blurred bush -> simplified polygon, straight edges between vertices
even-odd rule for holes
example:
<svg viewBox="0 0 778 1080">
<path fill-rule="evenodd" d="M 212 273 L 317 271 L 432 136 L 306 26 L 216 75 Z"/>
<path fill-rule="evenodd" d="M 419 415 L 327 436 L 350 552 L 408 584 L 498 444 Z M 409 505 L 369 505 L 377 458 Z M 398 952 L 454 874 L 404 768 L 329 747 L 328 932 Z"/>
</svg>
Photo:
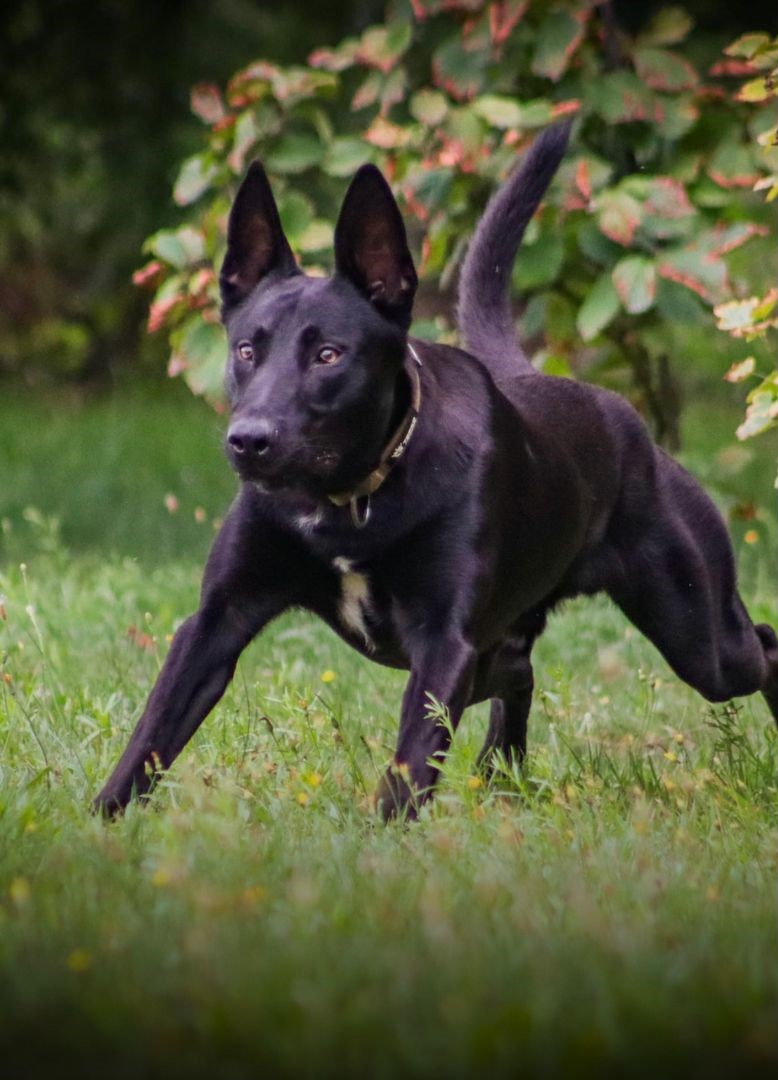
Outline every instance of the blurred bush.
<svg viewBox="0 0 778 1080">
<path fill-rule="evenodd" d="M 688 369 L 696 359 L 683 349 L 682 327 L 697 324 L 716 336 L 711 309 L 761 285 L 766 267 L 762 257 L 741 261 L 739 278 L 731 280 L 729 253 L 766 235 L 769 217 L 753 186 L 778 167 L 765 96 L 753 88 L 774 51 L 769 41 L 759 59 L 739 51 L 722 56 L 719 41 L 697 31 L 686 8 L 642 6 L 643 18 L 620 19 L 620 8 L 593 0 L 396 0 L 382 22 L 329 48 L 315 48 L 305 65 L 287 67 L 260 59 L 239 70 L 224 88 L 209 82 L 192 90 L 191 107 L 205 127 L 200 149 L 184 161 L 174 187 L 174 200 L 187 210 L 183 227 L 154 233 L 145 244 L 151 261 L 136 275 L 137 283 L 155 288 L 148 329 L 169 334 L 171 374 L 182 374 L 194 392 L 219 399 L 224 356 L 215 270 L 222 259 L 227 211 L 246 163 L 261 156 L 273 180 L 283 222 L 293 246 L 309 269 L 329 266 L 333 220 L 347 180 L 365 159 L 380 164 L 398 194 L 421 255 L 422 292 L 418 333 L 452 336 L 442 317 L 468 237 L 489 195 L 539 128 L 568 115 L 576 118 L 573 146 L 528 236 L 515 272 L 515 286 L 526 299 L 520 332 L 535 345 L 535 363 L 546 372 L 583 375 L 630 391 L 664 444 L 678 446 L 680 403 L 673 355 Z"/>
<path fill-rule="evenodd" d="M 291 0 L 274 8 L 251 0 L 170 0 L 156 5 L 137 0 L 4 0 L 0 11 L 0 373 L 37 381 L 66 377 L 89 378 L 144 360 L 150 369 L 164 367 L 164 347 L 142 333 L 146 304 L 130 281 L 143 238 L 154 228 L 179 218 L 168 193 L 181 158 L 197 149 L 199 132 L 188 106 L 188 88 L 199 79 L 222 80 L 258 51 L 288 60 L 330 35 L 375 18 L 381 6 L 361 0 L 331 0 L 321 12 L 302 0 Z"/>
</svg>

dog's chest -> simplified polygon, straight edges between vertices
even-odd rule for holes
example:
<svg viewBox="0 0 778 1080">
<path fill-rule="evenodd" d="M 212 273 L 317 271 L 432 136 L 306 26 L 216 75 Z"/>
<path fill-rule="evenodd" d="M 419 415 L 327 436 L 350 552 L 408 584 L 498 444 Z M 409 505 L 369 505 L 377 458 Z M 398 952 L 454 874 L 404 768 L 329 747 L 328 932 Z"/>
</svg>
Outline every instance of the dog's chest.
<svg viewBox="0 0 778 1080">
<path fill-rule="evenodd" d="M 336 601 L 336 612 L 338 621 L 345 634 L 356 636 L 368 651 L 374 651 L 376 644 L 374 637 L 375 630 L 381 614 L 377 609 L 368 573 L 355 570 L 353 561 L 341 556 L 332 559 L 332 567 L 336 574 L 339 591 Z"/>
</svg>

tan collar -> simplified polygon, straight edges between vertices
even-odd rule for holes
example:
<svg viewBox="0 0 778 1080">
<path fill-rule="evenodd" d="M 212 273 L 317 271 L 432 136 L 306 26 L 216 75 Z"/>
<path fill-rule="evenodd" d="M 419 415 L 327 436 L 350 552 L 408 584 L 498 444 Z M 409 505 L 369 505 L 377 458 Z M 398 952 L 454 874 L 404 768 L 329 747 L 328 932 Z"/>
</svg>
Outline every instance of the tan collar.
<svg viewBox="0 0 778 1080">
<path fill-rule="evenodd" d="M 411 382 L 411 402 L 403 419 L 382 451 L 377 467 L 364 479 L 349 491 L 328 495 L 329 500 L 337 506 L 349 505 L 353 524 L 360 529 L 367 524 L 370 514 L 370 497 L 380 488 L 396 463 L 405 453 L 416 427 L 421 406 L 421 383 L 419 371 L 422 365 L 417 352 L 409 342 L 407 348 L 413 362 L 406 365 L 406 370 Z"/>
</svg>

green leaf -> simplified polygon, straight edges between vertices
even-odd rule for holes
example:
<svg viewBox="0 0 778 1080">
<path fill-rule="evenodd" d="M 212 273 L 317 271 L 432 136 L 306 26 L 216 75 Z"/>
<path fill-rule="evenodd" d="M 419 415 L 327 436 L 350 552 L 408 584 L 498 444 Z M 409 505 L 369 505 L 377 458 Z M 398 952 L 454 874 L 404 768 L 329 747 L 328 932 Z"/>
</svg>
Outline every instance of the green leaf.
<svg viewBox="0 0 778 1080">
<path fill-rule="evenodd" d="M 288 174 L 298 174 L 320 163 L 323 155 L 323 148 L 321 142 L 312 135 L 290 133 L 281 137 L 265 155 L 265 164 L 269 172 L 283 175 Z"/>
<path fill-rule="evenodd" d="M 322 168 L 329 175 L 335 177 L 350 177 L 363 164 L 372 160 L 374 156 L 371 146 L 361 139 L 349 137 L 335 138 L 326 149 L 322 161 Z"/>
<path fill-rule="evenodd" d="M 579 309 L 576 319 L 576 325 L 584 341 L 591 341 L 609 324 L 619 311 L 621 304 L 610 273 L 606 272 L 600 276 L 590 289 L 583 303 Z"/>
<path fill-rule="evenodd" d="M 742 102 L 755 103 L 761 102 L 772 96 L 774 91 L 768 87 L 767 80 L 763 77 L 759 77 L 745 83 L 738 92 L 737 99 Z"/>
<path fill-rule="evenodd" d="M 635 49 L 634 58 L 635 68 L 640 79 L 652 89 L 674 93 L 693 89 L 699 84 L 699 76 L 690 63 L 684 58 L 668 50 L 648 47 Z"/>
<path fill-rule="evenodd" d="M 724 50 L 725 54 L 729 56 L 750 60 L 759 50 L 770 45 L 770 38 L 768 34 L 762 32 L 758 33 L 747 33 L 742 35 L 731 44 Z"/>
<path fill-rule="evenodd" d="M 778 398 L 774 384 L 764 389 L 764 383 L 758 389 L 749 396 L 749 402 L 744 420 L 736 431 L 737 438 L 743 440 L 760 434 L 776 426 L 778 422 Z"/>
<path fill-rule="evenodd" d="M 148 238 L 144 245 L 144 250 L 152 253 L 162 260 L 175 268 L 180 270 L 200 262 L 205 257 L 205 246 L 203 234 L 190 226 L 184 226 L 177 230 L 162 230 Z"/>
<path fill-rule="evenodd" d="M 421 89 L 411 97 L 409 107 L 411 114 L 416 120 L 428 127 L 434 127 L 440 124 L 445 117 L 448 110 L 448 103 L 444 94 L 440 92 L 427 89 Z"/>
<path fill-rule="evenodd" d="M 460 35 L 456 33 L 436 49 L 432 58 L 432 72 L 435 85 L 445 90 L 458 101 L 470 100 L 483 88 L 488 60 L 488 54 L 483 50 L 468 51 L 463 46 Z"/>
<path fill-rule="evenodd" d="M 526 129 L 547 126 L 554 118 L 554 111 L 552 103 L 544 97 L 523 102 L 518 102 L 520 112 L 519 127 Z"/>
<path fill-rule="evenodd" d="M 642 314 L 653 306 L 656 296 L 656 268 L 653 261 L 643 256 L 628 256 L 619 261 L 612 273 L 612 280 L 618 294 L 627 311 L 633 314 Z"/>
<path fill-rule="evenodd" d="M 684 40 L 688 35 L 694 24 L 692 17 L 681 7 L 672 6 L 663 8 L 652 18 L 647 27 L 639 36 L 638 40 L 641 45 L 649 45 L 656 46 L 677 44 Z"/>
<path fill-rule="evenodd" d="M 331 222 L 317 218 L 311 222 L 297 239 L 296 245 L 299 251 L 305 253 L 318 252 L 331 249 L 333 234 L 333 227 Z"/>
<path fill-rule="evenodd" d="M 696 102 L 693 94 L 668 95 L 664 94 L 656 97 L 657 118 L 656 122 L 658 132 L 666 139 L 677 140 L 681 138 L 691 130 L 700 118 L 700 108 Z"/>
<path fill-rule="evenodd" d="M 595 222 L 587 219 L 578 230 L 576 238 L 579 249 L 586 257 L 598 266 L 612 266 L 621 254 L 621 248 L 613 241 L 607 238 L 600 230 Z"/>
<path fill-rule="evenodd" d="M 472 110 L 494 127 L 505 129 L 521 126 L 521 110 L 517 102 L 512 99 L 495 95 L 482 95 L 472 104 Z"/>
<path fill-rule="evenodd" d="M 684 323 L 692 325 L 709 325 L 709 314 L 697 294 L 675 281 L 660 276 L 657 283 L 657 295 L 656 308 L 661 319 L 674 323 Z"/>
<path fill-rule="evenodd" d="M 531 65 L 532 72 L 536 75 L 548 78 L 555 82 L 559 80 L 567 69 L 572 57 L 583 39 L 589 12 L 584 10 L 570 11 L 556 10 L 546 14 L 537 31 L 535 52 Z"/>
<path fill-rule="evenodd" d="M 546 232 L 536 243 L 522 246 L 513 273 L 513 282 L 518 290 L 527 291 L 552 284 L 558 278 L 564 259 L 564 245 L 562 237 L 558 232 Z"/>
<path fill-rule="evenodd" d="M 389 75 L 384 76 L 379 96 L 382 111 L 386 112 L 393 106 L 404 100 L 406 95 L 408 78 L 405 68 L 398 66 Z"/>
<path fill-rule="evenodd" d="M 655 93 L 640 80 L 634 73 L 626 71 L 616 71 L 591 80 L 585 84 L 585 95 L 590 108 L 609 124 L 630 123 L 639 121 L 659 123 L 664 119 L 664 110 Z"/>
<path fill-rule="evenodd" d="M 171 366 L 176 370 L 182 370 L 187 383 L 194 394 L 206 396 L 211 400 L 218 400 L 222 397 L 223 375 L 227 350 L 225 334 L 220 325 L 207 322 L 198 314 L 189 318 L 172 337 L 173 351 Z"/>
<path fill-rule="evenodd" d="M 310 200 L 297 191 L 287 191 L 279 200 L 278 204 L 279 214 L 284 231 L 293 245 L 314 218 L 314 207 Z"/>
<path fill-rule="evenodd" d="M 209 153 L 195 155 L 185 160 L 180 170 L 174 187 L 173 196 L 176 203 L 181 206 L 189 205 L 197 200 L 211 185 L 218 172 L 218 166 Z"/>
</svg>

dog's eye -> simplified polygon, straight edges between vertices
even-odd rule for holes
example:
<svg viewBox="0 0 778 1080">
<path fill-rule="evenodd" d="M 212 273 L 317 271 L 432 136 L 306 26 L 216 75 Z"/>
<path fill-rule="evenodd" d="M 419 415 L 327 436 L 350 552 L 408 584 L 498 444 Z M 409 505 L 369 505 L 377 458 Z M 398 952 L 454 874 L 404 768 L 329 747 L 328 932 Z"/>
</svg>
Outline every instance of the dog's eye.
<svg viewBox="0 0 778 1080">
<path fill-rule="evenodd" d="M 246 341 L 239 342 L 237 349 L 238 355 L 240 359 L 246 362 L 252 362 L 254 358 L 254 350 L 252 345 Z"/>
<path fill-rule="evenodd" d="M 342 355 L 340 351 L 331 345 L 324 345 L 319 351 L 317 355 L 317 363 L 325 365 L 331 365 L 337 362 Z"/>
</svg>

